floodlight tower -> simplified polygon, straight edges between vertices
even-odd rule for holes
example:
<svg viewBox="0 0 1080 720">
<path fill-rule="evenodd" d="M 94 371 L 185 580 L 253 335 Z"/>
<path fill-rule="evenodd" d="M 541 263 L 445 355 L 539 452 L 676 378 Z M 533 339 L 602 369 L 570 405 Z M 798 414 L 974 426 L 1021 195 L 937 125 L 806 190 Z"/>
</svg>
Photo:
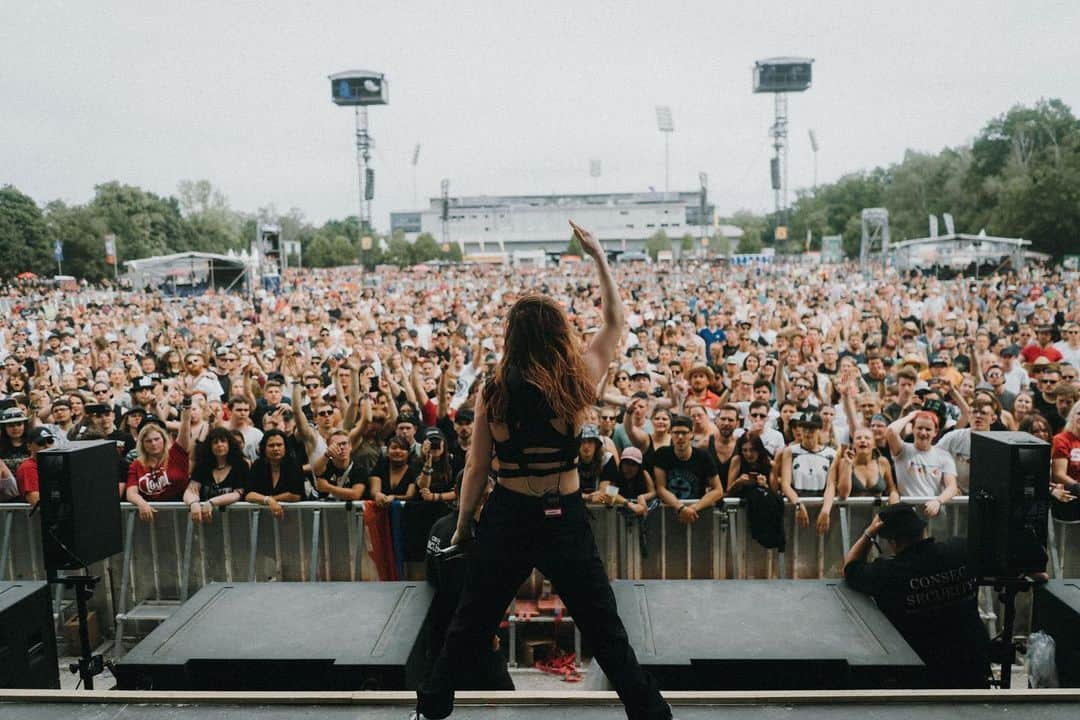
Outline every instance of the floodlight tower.
<svg viewBox="0 0 1080 720">
<path fill-rule="evenodd" d="M 665 142 L 665 183 L 664 188 L 665 194 L 669 192 L 669 140 L 674 129 L 671 108 L 668 106 L 656 106 L 656 113 L 658 130 L 664 134 Z"/>
<path fill-rule="evenodd" d="M 413 207 L 416 207 L 417 199 L 417 184 L 416 177 L 418 160 L 420 155 L 421 146 L 418 142 L 415 146 L 411 163 L 412 167 L 413 201 Z"/>
<path fill-rule="evenodd" d="M 810 87 L 813 58 L 777 57 L 756 61 L 753 72 L 753 93 L 774 93 L 774 123 L 770 130 L 773 141 L 774 155 L 770 163 L 772 187 L 778 223 L 786 225 L 787 193 L 788 188 L 787 177 L 788 162 L 787 157 L 787 92 L 803 92 Z"/>
<path fill-rule="evenodd" d="M 330 76 L 332 95 L 332 101 L 339 106 L 354 106 L 355 124 L 355 135 L 359 185 L 358 189 L 360 232 L 369 231 L 371 227 L 371 202 L 374 197 L 374 170 L 370 167 L 371 148 L 375 145 L 369 132 L 367 106 L 388 104 L 388 83 L 383 74 L 364 70 L 351 70 L 337 73 Z"/>
<path fill-rule="evenodd" d="M 813 154 L 813 160 L 814 164 L 813 169 L 813 189 L 816 194 L 818 182 L 818 153 L 819 147 L 815 131 L 812 129 L 809 130 L 809 138 Z"/>
</svg>

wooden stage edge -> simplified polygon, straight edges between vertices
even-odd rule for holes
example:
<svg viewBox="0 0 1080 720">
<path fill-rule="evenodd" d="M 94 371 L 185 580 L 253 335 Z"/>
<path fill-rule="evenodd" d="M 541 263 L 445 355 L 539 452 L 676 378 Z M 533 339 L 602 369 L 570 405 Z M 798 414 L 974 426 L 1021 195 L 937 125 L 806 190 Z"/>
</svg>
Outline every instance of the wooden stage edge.
<svg viewBox="0 0 1080 720">
<path fill-rule="evenodd" d="M 1010 690 L 859 690 L 749 692 L 668 691 L 663 696 L 670 702 L 679 706 L 888 704 L 895 702 L 909 705 L 943 703 L 955 704 L 978 703 L 1012 704 L 1080 702 L 1080 690 L 1076 689 Z M 410 692 L 182 692 L 26 690 L 0 690 L 0 702 L 101 704 L 192 705 L 296 705 L 413 706 L 416 694 Z M 457 692 L 458 706 L 602 706 L 615 705 L 620 702 L 614 692 L 601 691 L 549 692 Z"/>
</svg>

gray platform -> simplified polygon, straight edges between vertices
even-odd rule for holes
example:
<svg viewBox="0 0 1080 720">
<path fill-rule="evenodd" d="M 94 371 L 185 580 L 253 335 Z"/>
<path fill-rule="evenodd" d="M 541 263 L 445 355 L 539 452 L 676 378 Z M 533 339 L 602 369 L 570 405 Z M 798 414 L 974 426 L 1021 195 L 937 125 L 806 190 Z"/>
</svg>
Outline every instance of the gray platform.
<svg viewBox="0 0 1080 720">
<path fill-rule="evenodd" d="M 736 720 L 789 720 L 793 717 L 828 720 L 937 720 L 944 717 L 957 720 L 981 720 L 1022 716 L 1027 720 L 1055 720 L 1076 717 L 1078 695 L 1044 690 L 1045 694 L 992 692 L 969 695 L 946 693 L 928 696 L 920 693 L 863 693 L 858 697 L 831 697 L 822 693 L 811 699 L 793 694 L 763 694 L 758 697 L 690 697 L 690 693 L 670 695 L 676 719 L 683 720 L 705 720 L 720 717 Z M 390 700 L 372 696 L 289 702 L 248 699 L 118 698 L 110 702 L 78 703 L 71 694 L 67 702 L 51 702 L 45 699 L 0 700 L 0 720 L 186 720 L 226 720 L 328 719 L 403 720 L 408 717 L 414 701 L 405 695 Z M 554 717 L 572 716 L 576 720 L 616 720 L 627 716 L 610 692 L 605 699 L 537 698 L 519 697 L 511 701 L 497 698 L 460 699 L 453 717 L 472 720 L 549 720 Z"/>
<path fill-rule="evenodd" d="M 204 587 L 117 663 L 115 669 L 119 689 L 192 690 L 402 690 L 414 687 L 422 671 L 423 627 L 434 592 L 426 583 L 404 582 L 328 583 L 256 583 L 212 584 Z"/>
<path fill-rule="evenodd" d="M 664 690 L 777 690 L 867 688 L 911 688 L 923 686 L 926 666 L 869 598 L 848 588 L 842 581 L 795 580 L 731 581 L 667 581 L 617 581 L 612 583 L 620 613 L 640 662 L 655 676 Z"/>
</svg>

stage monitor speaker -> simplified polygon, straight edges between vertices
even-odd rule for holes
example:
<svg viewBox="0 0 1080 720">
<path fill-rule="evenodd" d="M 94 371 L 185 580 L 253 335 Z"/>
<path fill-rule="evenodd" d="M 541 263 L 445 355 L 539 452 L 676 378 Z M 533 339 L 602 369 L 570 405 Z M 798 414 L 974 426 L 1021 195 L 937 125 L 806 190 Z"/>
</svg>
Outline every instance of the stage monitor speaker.
<svg viewBox="0 0 1080 720">
<path fill-rule="evenodd" d="M 78 570 L 122 551 L 121 513 L 118 492 L 118 455 L 116 442 L 109 440 L 74 441 L 62 448 L 48 450 L 38 454 L 43 549 L 46 570 Z"/>
<path fill-rule="evenodd" d="M 1050 445 L 1026 432 L 972 432 L 968 530 L 969 576 L 981 578 L 999 578 L 1016 577 L 1027 572 L 1045 572 L 1049 499 Z"/>
<path fill-rule="evenodd" d="M 49 585 L 44 582 L 0 582 L 0 689 L 60 689 L 56 639 Z"/>
</svg>

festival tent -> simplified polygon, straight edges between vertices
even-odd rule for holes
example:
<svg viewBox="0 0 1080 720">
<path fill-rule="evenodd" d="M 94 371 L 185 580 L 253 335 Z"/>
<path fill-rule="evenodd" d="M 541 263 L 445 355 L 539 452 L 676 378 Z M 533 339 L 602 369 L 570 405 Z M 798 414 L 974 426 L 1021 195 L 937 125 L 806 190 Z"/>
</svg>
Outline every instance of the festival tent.
<svg viewBox="0 0 1080 720">
<path fill-rule="evenodd" d="M 126 261 L 127 277 L 133 288 L 148 288 L 170 295 L 190 296 L 202 294 L 211 288 L 228 291 L 243 291 L 251 286 L 252 269 L 247 258 L 192 251 Z"/>
</svg>

